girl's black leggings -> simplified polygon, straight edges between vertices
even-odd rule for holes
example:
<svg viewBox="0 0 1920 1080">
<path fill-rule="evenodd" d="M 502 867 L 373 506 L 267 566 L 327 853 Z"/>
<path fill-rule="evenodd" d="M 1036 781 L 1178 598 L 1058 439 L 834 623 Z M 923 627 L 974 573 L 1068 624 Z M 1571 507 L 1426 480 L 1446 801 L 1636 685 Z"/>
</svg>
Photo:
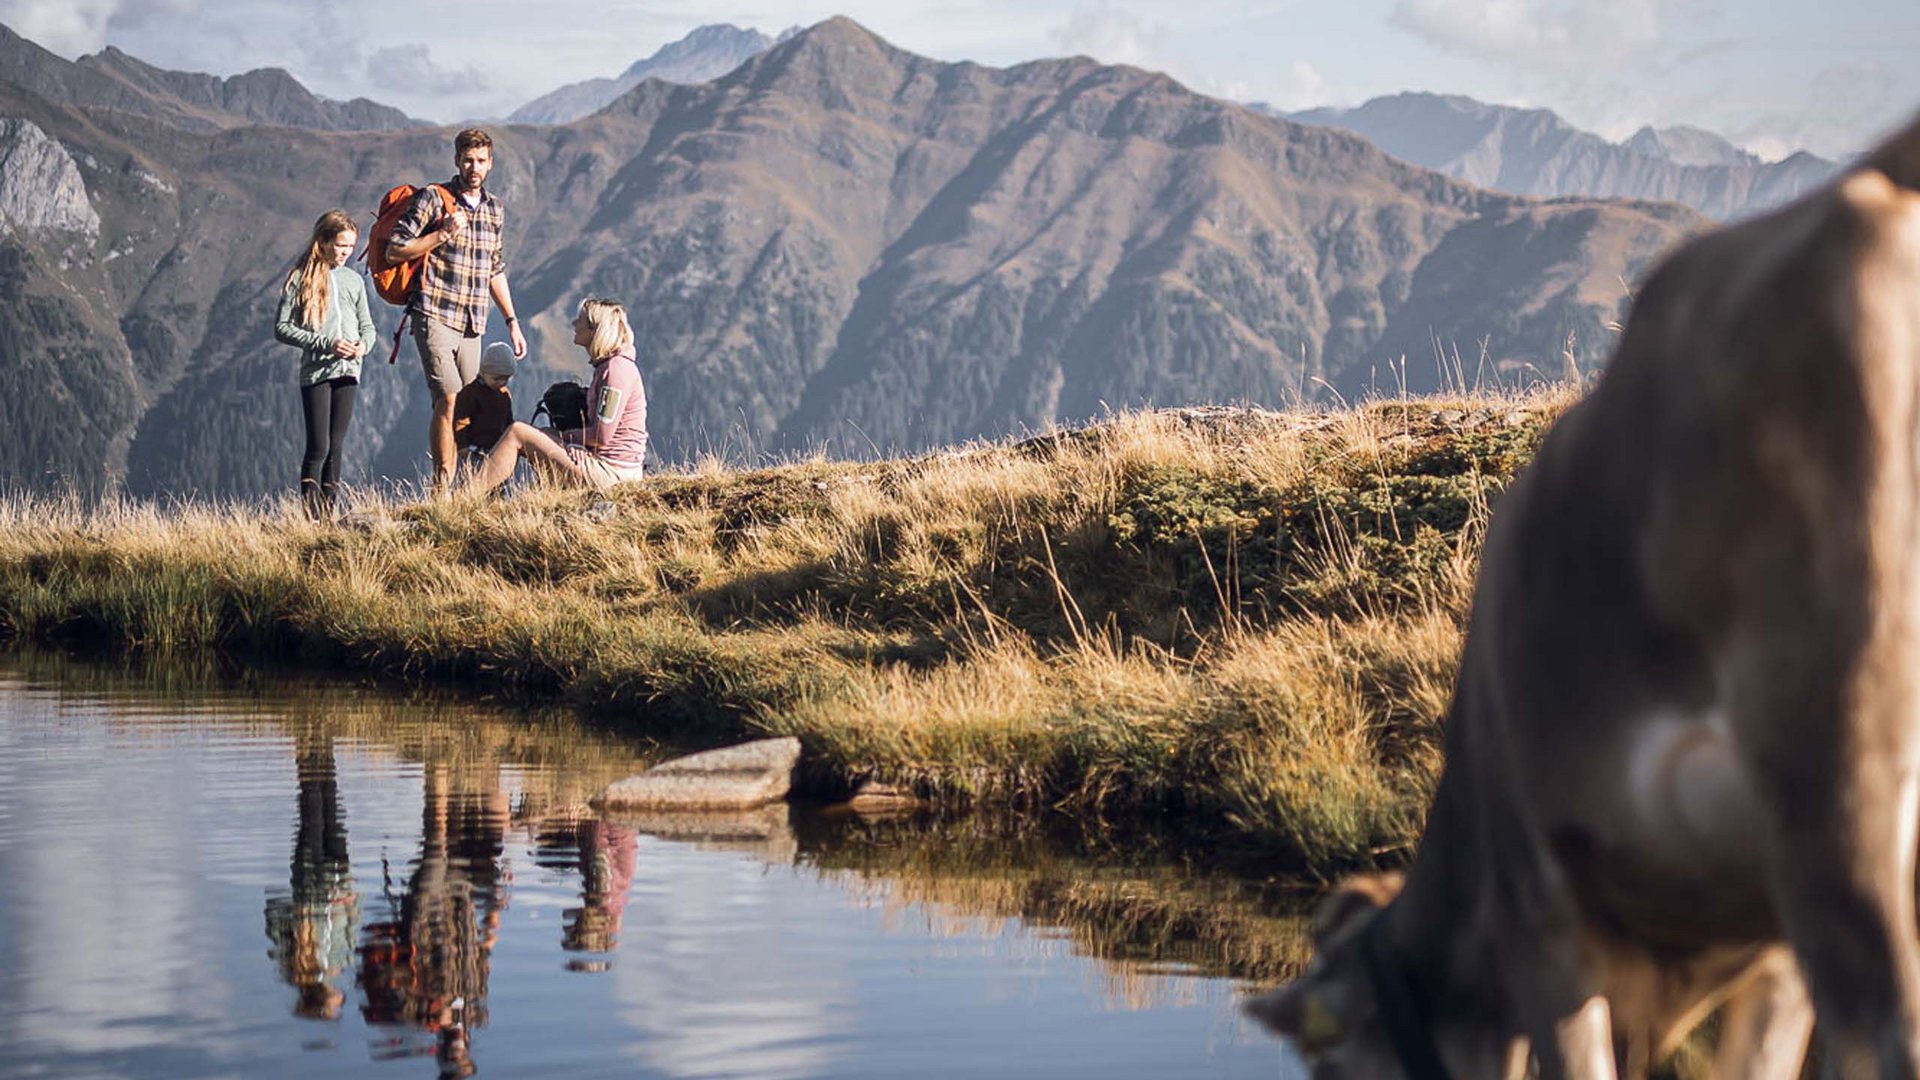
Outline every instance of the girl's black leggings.
<svg viewBox="0 0 1920 1080">
<path fill-rule="evenodd" d="M 306 428 L 306 446 L 301 468 L 300 492 L 309 516 L 319 519 L 331 511 L 338 487 L 343 439 L 351 418 L 357 390 L 357 380 L 349 375 L 300 388 Z"/>
</svg>

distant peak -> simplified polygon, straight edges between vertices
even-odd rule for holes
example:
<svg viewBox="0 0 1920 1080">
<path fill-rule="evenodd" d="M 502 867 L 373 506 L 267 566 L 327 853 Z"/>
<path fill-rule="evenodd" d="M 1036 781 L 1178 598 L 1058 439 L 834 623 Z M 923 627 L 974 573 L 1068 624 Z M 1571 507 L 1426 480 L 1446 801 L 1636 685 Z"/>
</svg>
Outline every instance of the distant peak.
<svg viewBox="0 0 1920 1080">
<path fill-rule="evenodd" d="M 623 73 L 623 77 L 636 78 L 651 74 L 663 65 L 693 61 L 705 54 L 732 56 L 734 62 L 764 50 L 774 44 L 774 39 L 755 29 L 739 27 L 729 23 L 701 25 L 682 38 L 664 45 L 649 56 L 635 62 Z"/>
<path fill-rule="evenodd" d="M 838 69 L 853 57 L 862 57 L 864 62 L 890 63 L 903 54 L 900 50 L 847 16 L 835 16 L 799 31 L 761 55 L 761 59 L 776 67 L 784 67 L 804 58 L 806 63 L 824 62 Z"/>
<path fill-rule="evenodd" d="M 1390 103 L 1413 104 L 1439 106 L 1460 112 L 1479 113 L 1494 108 L 1486 103 L 1464 95 L 1419 91 L 1402 91 L 1398 93 L 1371 98 L 1357 108 L 1379 107 Z"/>
<path fill-rule="evenodd" d="M 291 83 L 304 87 L 297 78 L 284 68 L 276 67 L 263 67 L 247 71 L 231 78 L 263 82 L 270 81 L 274 82 Z"/>
<path fill-rule="evenodd" d="M 1648 124 L 1640 128 L 1621 145 L 1645 156 L 1667 160 L 1683 166 L 1714 166 L 1759 164 L 1759 159 L 1717 134 L 1702 128 L 1681 124 L 1658 129 Z"/>
<path fill-rule="evenodd" d="M 805 39 L 824 43 L 835 42 L 850 42 L 868 44 L 886 44 L 879 36 L 851 18 L 843 15 L 836 15 L 793 34 L 794 39 Z"/>
<path fill-rule="evenodd" d="M 730 23 L 703 24 L 686 35 L 686 40 L 699 41 L 708 41 L 730 37 L 748 33 L 756 33 L 757 31 L 747 30 Z"/>
</svg>

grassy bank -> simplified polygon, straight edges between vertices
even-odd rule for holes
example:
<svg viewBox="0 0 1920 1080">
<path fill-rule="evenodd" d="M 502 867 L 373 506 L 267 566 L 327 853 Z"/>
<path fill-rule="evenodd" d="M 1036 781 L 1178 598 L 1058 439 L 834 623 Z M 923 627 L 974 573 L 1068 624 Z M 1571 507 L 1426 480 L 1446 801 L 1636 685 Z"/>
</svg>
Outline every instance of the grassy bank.
<svg viewBox="0 0 1920 1080">
<path fill-rule="evenodd" d="M 209 652 L 459 684 L 615 714 L 637 734 L 711 737 L 796 733 L 807 746 L 808 786 L 830 794 L 869 779 L 911 786 L 930 797 L 1063 805 L 1086 814 L 1173 813 L 1269 847 L 1308 872 L 1330 872 L 1401 852 L 1414 833 L 1438 766 L 1437 736 L 1486 511 L 1568 396 L 1385 403 L 1346 414 L 1205 411 L 1128 415 L 1089 431 L 873 465 L 811 461 L 752 471 L 701 469 L 620 488 L 607 516 L 584 493 L 533 489 L 509 500 L 365 504 L 347 527 L 309 525 L 294 510 L 66 506 L 26 500 L 0 505 L 0 633 L 36 643 L 179 654 Z"/>
</svg>

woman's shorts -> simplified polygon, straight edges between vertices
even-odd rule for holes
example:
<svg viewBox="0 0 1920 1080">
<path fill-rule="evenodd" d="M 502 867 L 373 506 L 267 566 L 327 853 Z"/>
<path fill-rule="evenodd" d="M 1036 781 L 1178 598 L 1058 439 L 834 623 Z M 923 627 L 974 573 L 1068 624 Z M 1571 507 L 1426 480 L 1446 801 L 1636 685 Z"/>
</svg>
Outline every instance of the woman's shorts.
<svg viewBox="0 0 1920 1080">
<path fill-rule="evenodd" d="M 630 465 L 618 464 L 577 446 L 568 446 L 567 451 L 572 460 L 581 468 L 589 484 L 597 491 L 604 491 L 618 483 L 641 480 L 644 468 L 638 464 Z"/>
</svg>

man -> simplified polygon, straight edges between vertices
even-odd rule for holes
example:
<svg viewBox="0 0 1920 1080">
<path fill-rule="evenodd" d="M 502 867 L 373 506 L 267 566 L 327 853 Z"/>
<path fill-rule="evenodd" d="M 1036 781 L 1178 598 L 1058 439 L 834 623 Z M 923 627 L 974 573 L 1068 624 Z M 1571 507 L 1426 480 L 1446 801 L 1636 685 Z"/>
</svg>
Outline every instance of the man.
<svg viewBox="0 0 1920 1080">
<path fill-rule="evenodd" d="M 418 292 L 411 306 L 414 337 L 432 401 L 429 438 L 435 496 L 444 495 L 452 476 L 456 455 L 452 418 L 456 396 L 477 375 L 490 298 L 504 314 L 515 359 L 525 356 L 527 345 L 514 309 L 502 252 L 504 209 L 498 198 L 483 187 L 493 165 L 492 138 L 482 129 L 466 129 L 454 141 L 455 177 L 444 185 L 455 197 L 454 210 L 446 212 L 441 194 L 431 185 L 422 188 L 393 233 L 386 253 L 393 263 L 426 256 Z"/>
</svg>

